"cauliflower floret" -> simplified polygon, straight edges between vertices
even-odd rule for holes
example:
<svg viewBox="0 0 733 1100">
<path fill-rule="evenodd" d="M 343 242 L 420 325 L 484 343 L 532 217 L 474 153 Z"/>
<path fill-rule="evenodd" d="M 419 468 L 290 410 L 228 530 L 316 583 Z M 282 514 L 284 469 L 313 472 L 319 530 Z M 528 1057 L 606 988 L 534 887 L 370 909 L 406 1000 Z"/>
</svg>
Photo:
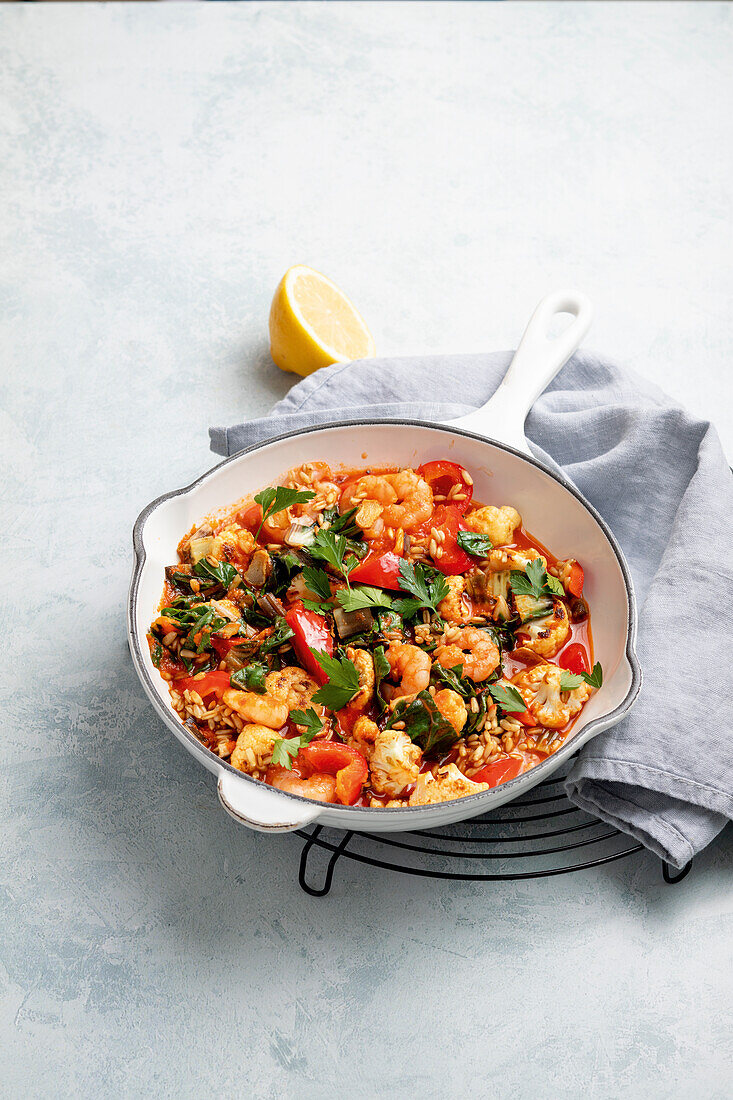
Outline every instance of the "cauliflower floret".
<svg viewBox="0 0 733 1100">
<path fill-rule="evenodd" d="M 280 737 L 278 733 L 264 726 L 255 724 L 249 724 L 244 726 L 237 739 L 236 746 L 231 755 L 230 761 L 233 767 L 243 771 L 262 770 L 271 762 L 274 743 Z"/>
<path fill-rule="evenodd" d="M 487 536 L 494 546 L 502 546 L 512 542 L 516 528 L 520 527 L 523 519 L 516 509 L 510 506 L 497 507 L 488 505 L 471 512 L 465 519 L 471 529 Z"/>
<path fill-rule="evenodd" d="M 250 531 L 235 524 L 231 524 L 220 531 L 213 541 L 208 555 L 217 561 L 228 561 L 241 566 L 246 565 L 256 545 L 254 537 Z"/>
<path fill-rule="evenodd" d="M 404 731 L 389 729 L 378 732 L 369 760 L 372 787 L 376 792 L 393 798 L 399 796 L 405 787 L 417 781 L 423 753 Z"/>
<path fill-rule="evenodd" d="M 540 726 L 552 729 L 561 729 L 579 712 L 591 693 L 592 688 L 584 682 L 577 688 L 570 691 L 560 692 L 560 682 L 564 670 L 553 664 L 543 662 L 519 672 L 510 681 L 518 690 L 529 710 Z"/>
<path fill-rule="evenodd" d="M 438 605 L 438 614 L 445 620 L 451 623 L 463 625 L 468 623 L 474 613 L 470 598 L 465 594 L 466 584 L 466 578 L 461 575 L 454 575 L 445 577 L 450 592 Z"/>
<path fill-rule="evenodd" d="M 439 712 L 454 728 L 459 735 L 466 723 L 468 714 L 464 700 L 456 691 L 447 688 L 438 691 L 434 697 L 434 702 Z"/>
<path fill-rule="evenodd" d="M 523 647 L 545 658 L 553 657 L 562 647 L 570 634 L 570 625 L 565 604 L 560 600 L 552 600 L 552 612 L 542 618 L 525 620 L 536 606 L 536 602 L 532 596 L 517 595 L 515 599 L 518 611 L 523 622 L 518 635 L 518 640 Z"/>
<path fill-rule="evenodd" d="M 489 572 L 497 573 L 509 570 L 525 571 L 528 564 L 534 560 L 540 560 L 546 569 L 547 563 L 545 558 L 533 549 L 520 550 L 508 549 L 492 549 L 488 554 Z"/>
<path fill-rule="evenodd" d="M 414 790 L 409 799 L 409 806 L 424 805 L 449 801 L 490 789 L 487 783 L 476 783 L 470 780 L 459 771 L 455 764 L 452 763 L 439 769 L 436 777 L 430 772 L 423 773 L 419 776 Z"/>
</svg>

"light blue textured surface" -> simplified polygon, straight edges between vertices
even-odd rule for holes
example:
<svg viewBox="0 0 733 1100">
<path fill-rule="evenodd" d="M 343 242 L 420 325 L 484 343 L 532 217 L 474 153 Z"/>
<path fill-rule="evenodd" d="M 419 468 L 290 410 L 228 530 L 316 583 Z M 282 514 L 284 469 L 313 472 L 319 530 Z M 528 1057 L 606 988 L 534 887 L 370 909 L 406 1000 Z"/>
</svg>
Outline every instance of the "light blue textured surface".
<svg viewBox="0 0 733 1100">
<path fill-rule="evenodd" d="M 122 625 L 132 521 L 143 503 L 209 465 L 206 425 L 264 412 L 290 385 L 266 356 L 265 319 L 273 286 L 289 263 L 308 261 L 344 285 L 370 320 L 381 354 L 509 347 L 544 290 L 576 281 L 599 309 L 592 344 L 653 378 L 701 415 L 715 418 L 730 452 L 733 439 L 727 372 L 733 350 L 730 270 L 732 141 L 722 106 L 731 98 L 731 11 L 727 5 L 271 5 L 4 5 L 0 11 L 2 348 L 1 431 L 6 644 L 3 701 L 0 1028 L 2 1092 L 10 1097 L 243 1095 L 271 1100 L 346 1096 L 680 1097 L 725 1097 L 730 1054 L 731 866 L 725 833 L 699 860 L 685 884 L 666 888 L 651 856 L 566 878 L 486 887 L 400 879 L 341 864 L 329 899 L 312 901 L 296 888 L 299 842 L 251 835 L 221 814 L 209 780 L 152 716 L 131 669 Z"/>
</svg>

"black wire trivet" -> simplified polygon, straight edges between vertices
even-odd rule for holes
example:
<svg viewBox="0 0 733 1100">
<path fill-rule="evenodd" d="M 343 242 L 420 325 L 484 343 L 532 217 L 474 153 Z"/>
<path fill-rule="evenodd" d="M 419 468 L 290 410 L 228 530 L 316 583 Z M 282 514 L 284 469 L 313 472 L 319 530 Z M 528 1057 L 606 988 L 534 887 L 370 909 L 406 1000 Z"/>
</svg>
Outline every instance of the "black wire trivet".
<svg viewBox="0 0 733 1100">
<path fill-rule="evenodd" d="M 363 834 L 315 825 L 297 832 L 305 841 L 300 860 L 299 884 L 310 896 L 321 897 L 330 892 L 335 866 L 340 859 L 348 859 L 385 870 L 426 878 L 489 882 L 542 878 L 584 870 L 634 855 L 645 849 L 625 834 L 571 804 L 562 790 L 564 773 L 540 784 L 526 797 L 470 821 L 436 829 L 394 834 Z M 310 882 L 315 849 L 330 854 L 319 887 Z M 672 885 L 684 879 L 692 867 L 691 861 L 679 871 L 663 861 L 662 870 L 664 881 Z"/>
</svg>

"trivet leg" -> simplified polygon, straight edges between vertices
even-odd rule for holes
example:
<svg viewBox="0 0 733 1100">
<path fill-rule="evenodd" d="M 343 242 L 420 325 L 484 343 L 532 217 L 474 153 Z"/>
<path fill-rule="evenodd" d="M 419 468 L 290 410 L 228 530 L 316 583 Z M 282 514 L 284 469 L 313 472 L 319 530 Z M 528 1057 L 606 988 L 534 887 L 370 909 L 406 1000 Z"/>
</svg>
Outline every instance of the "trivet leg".
<svg viewBox="0 0 733 1100">
<path fill-rule="evenodd" d="M 328 894 L 331 887 L 335 865 L 353 835 L 352 831 L 345 833 L 337 848 L 331 855 L 327 865 L 323 886 L 319 888 L 309 885 L 306 880 L 307 867 L 310 854 L 323 827 L 317 826 L 304 845 L 301 855 L 299 874 L 299 885 L 305 892 L 314 897 L 322 897 Z"/>
<path fill-rule="evenodd" d="M 693 860 L 691 860 L 679 870 L 673 870 L 670 864 L 663 860 L 663 877 L 665 882 L 669 884 L 676 884 L 683 880 L 689 873 L 691 869 Z"/>
</svg>

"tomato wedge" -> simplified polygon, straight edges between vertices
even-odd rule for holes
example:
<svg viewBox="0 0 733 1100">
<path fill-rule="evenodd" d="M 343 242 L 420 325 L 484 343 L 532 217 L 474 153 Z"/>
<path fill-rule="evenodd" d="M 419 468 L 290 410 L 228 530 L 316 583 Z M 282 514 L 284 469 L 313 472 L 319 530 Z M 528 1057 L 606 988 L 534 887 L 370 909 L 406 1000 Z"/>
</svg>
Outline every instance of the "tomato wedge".
<svg viewBox="0 0 733 1100">
<path fill-rule="evenodd" d="M 584 583 L 584 572 L 583 568 L 577 561 L 573 561 L 570 567 L 569 574 L 566 583 L 566 587 L 570 594 L 576 597 L 581 597 Z"/>
<path fill-rule="evenodd" d="M 397 591 L 402 588 L 402 579 L 399 568 L 402 558 L 392 551 L 382 553 L 371 553 L 357 566 L 349 573 L 349 580 Z"/>
<path fill-rule="evenodd" d="M 482 783 L 488 783 L 491 788 L 515 778 L 520 772 L 522 767 L 522 762 L 514 757 L 507 757 L 498 759 L 486 765 L 470 778 L 473 782 Z"/>
<path fill-rule="evenodd" d="M 332 638 L 325 618 L 317 612 L 306 610 L 301 603 L 297 603 L 285 614 L 286 621 L 294 633 L 293 647 L 301 663 L 319 684 L 326 684 L 328 676 L 310 651 L 312 649 L 332 656 L 334 647 Z"/>
<path fill-rule="evenodd" d="M 573 673 L 578 674 L 590 671 L 590 664 L 586 648 L 581 643 L 572 643 L 564 649 L 558 658 L 558 662 L 559 666 Z"/>
<path fill-rule="evenodd" d="M 457 541 L 457 536 L 459 531 L 468 529 L 464 521 L 460 505 L 439 505 L 435 508 L 430 525 L 443 534 L 445 538 L 438 548 L 438 552 L 433 559 L 433 563 L 438 570 L 448 575 L 463 573 L 472 568 L 476 560 L 460 547 Z"/>
<path fill-rule="evenodd" d="M 200 680 L 193 677 L 186 677 L 173 681 L 172 685 L 176 690 L 182 692 L 186 690 L 196 691 L 203 700 L 214 694 L 218 699 L 230 686 L 230 673 L 226 671 L 213 671 L 205 674 Z"/>
<path fill-rule="evenodd" d="M 345 805 L 352 805 L 357 801 L 368 776 L 368 766 L 365 757 L 354 748 L 337 742 L 315 741 L 300 750 L 296 759 L 296 765 L 306 777 L 318 773 L 335 776 L 336 780 L 335 790 L 338 801 Z"/>
<path fill-rule="evenodd" d="M 467 511 L 473 492 L 473 484 L 469 482 L 466 470 L 458 464 L 445 460 L 437 460 L 421 465 L 417 471 L 420 475 L 430 486 L 435 495 L 444 497 L 449 504 L 452 499 L 456 506 L 460 508 L 462 514 Z M 462 498 L 458 501 L 454 500 L 456 495 Z"/>
</svg>

